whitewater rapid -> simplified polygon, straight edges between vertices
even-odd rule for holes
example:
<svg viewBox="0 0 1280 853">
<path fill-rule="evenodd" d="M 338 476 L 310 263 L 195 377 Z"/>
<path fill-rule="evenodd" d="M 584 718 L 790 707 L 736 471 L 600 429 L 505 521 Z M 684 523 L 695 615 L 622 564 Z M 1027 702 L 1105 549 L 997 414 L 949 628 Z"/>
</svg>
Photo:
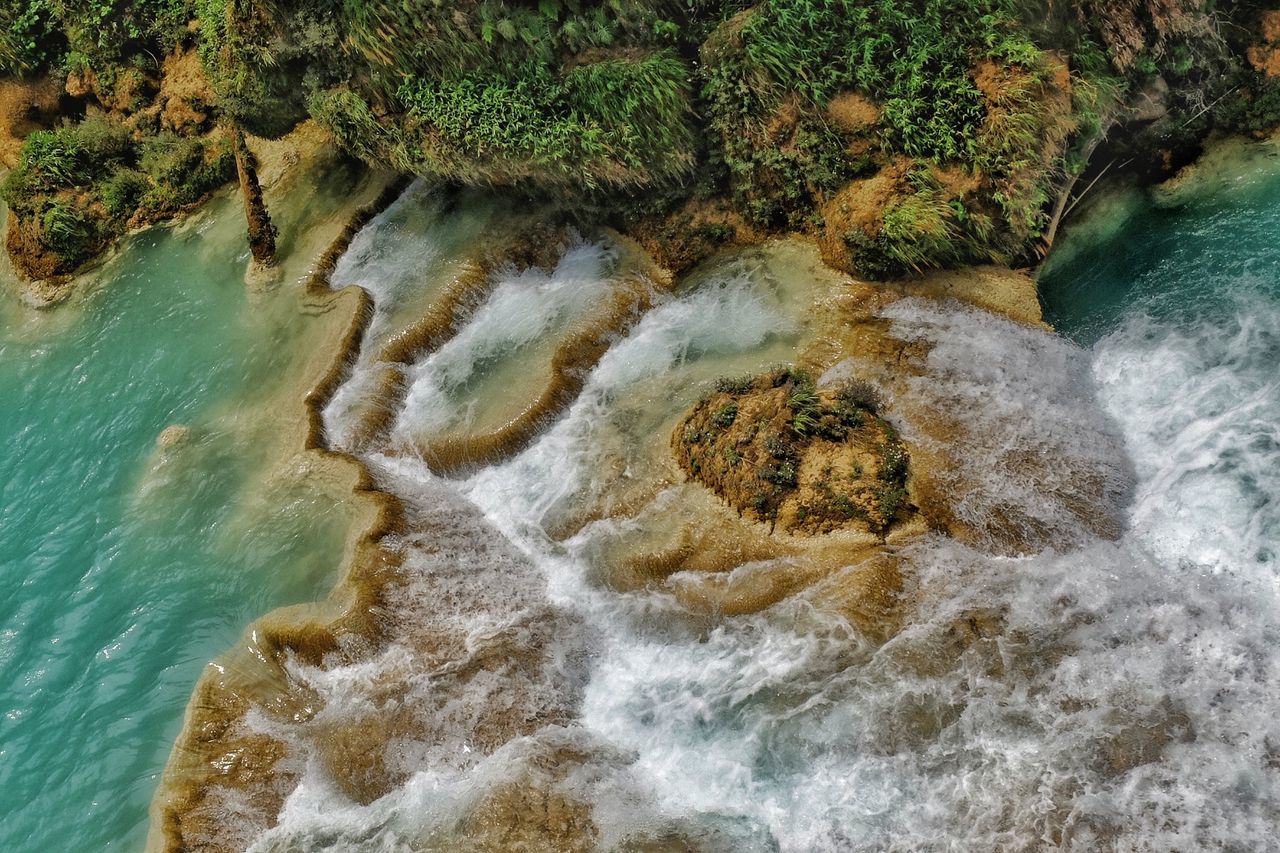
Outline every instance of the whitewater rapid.
<svg viewBox="0 0 1280 853">
<path fill-rule="evenodd" d="M 589 806 L 598 850 L 655 839 L 706 850 L 1275 850 L 1280 801 L 1280 610 L 1276 553 L 1280 527 L 1280 299 L 1252 277 L 1235 278 L 1212 305 L 1181 314 L 1138 301 L 1092 349 L 956 304 L 903 299 L 883 314 L 898 338 L 927 342 L 931 353 L 921 375 L 893 386 L 887 412 L 907 437 L 928 438 L 911 412 L 949 407 L 977 426 L 957 463 L 969 521 L 1017 507 L 1041 541 L 1021 556 L 931 533 L 899 549 L 912 607 L 902 629 L 882 645 L 821 604 L 822 586 L 745 617 L 693 613 L 666 591 L 620 585 L 611 573 L 619 542 L 650 533 L 682 485 L 672 483 L 631 504 L 615 498 L 656 473 L 652 447 L 665 445 L 671 422 L 718 376 L 751 372 L 786 359 L 804 325 L 805 305 L 775 268 L 751 259 L 722 267 L 661 300 L 598 361 L 576 401 L 523 452 L 457 480 L 435 476 L 411 454 L 370 451 L 364 458 L 380 483 L 405 497 L 421 529 L 401 542 L 410 576 L 400 604 L 424 623 L 448 622 L 468 656 L 536 648 L 546 659 L 511 682 L 461 682 L 414 651 L 394 644 L 366 664 L 334 669 L 296 667 L 292 674 L 322 696 L 328 718 L 367 719 L 399 700 L 439 709 L 432 733 L 386 747 L 407 781 L 367 806 L 351 801 L 312 758 L 274 828 L 259 835 L 251 850 L 446 850 L 476 804 L 511 780 L 551 788 Z M 535 313 L 500 287 L 440 354 L 418 363 L 397 429 L 465 422 L 467 415 L 439 391 L 480 370 L 503 349 L 557 333 L 557 320 L 592 283 L 606 287 L 603 243 L 583 242 L 532 287 L 553 297 Z M 394 209 L 357 241 L 339 269 L 344 281 L 404 281 L 425 262 L 422 245 L 389 260 Z M 491 751 L 468 739 L 488 705 L 524 702 L 549 721 Z M 362 362 L 325 415 L 331 438 L 341 447 L 350 409 L 372 365 Z M 1086 474 L 1121 523 L 1103 536 L 1072 497 Z M 379 697 L 375 684 L 390 671 L 413 685 L 403 698 Z M 396 312 L 397 286 L 374 285 L 381 319 Z M 287 728 L 263 719 L 261 726 L 287 740 Z M 562 770 L 548 756 L 576 755 Z"/>
</svg>

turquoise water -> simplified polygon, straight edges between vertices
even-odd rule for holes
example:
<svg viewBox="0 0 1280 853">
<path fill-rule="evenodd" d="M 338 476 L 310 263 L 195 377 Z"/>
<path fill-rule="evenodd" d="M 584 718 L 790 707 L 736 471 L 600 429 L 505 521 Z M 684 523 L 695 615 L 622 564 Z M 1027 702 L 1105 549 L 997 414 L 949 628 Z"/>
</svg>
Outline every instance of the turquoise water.
<svg viewBox="0 0 1280 853">
<path fill-rule="evenodd" d="M 0 851 L 140 849 L 146 833 L 147 808 L 201 667 L 234 643 L 249 622 L 277 605 L 313 599 L 327 588 L 341 555 L 343 524 L 326 523 L 331 507 L 309 490 L 288 481 L 262 481 L 276 456 L 272 396 L 288 378 L 305 325 L 290 289 L 255 294 L 243 283 L 246 258 L 238 206 L 224 198 L 179 233 L 157 229 L 138 236 L 103 272 L 98 287 L 52 312 L 35 312 L 7 296 L 0 306 L 0 600 Z M 189 440 L 166 454 L 157 450 L 157 434 L 171 423 L 190 427 Z"/>
<path fill-rule="evenodd" d="M 1155 198 L 1132 190 L 1102 200 L 1077 228 L 1067 232 L 1041 277 L 1040 290 L 1046 319 L 1062 333 L 1089 346 L 1115 328 L 1124 316 L 1140 313 L 1175 323 L 1197 317 L 1207 322 L 1226 320 L 1244 302 L 1274 303 L 1280 295 L 1280 148 L 1267 144 L 1238 151 L 1236 162 L 1206 165 L 1204 177 L 1177 193 L 1157 193 Z"/>
<path fill-rule="evenodd" d="M 1095 377 L 1105 408 L 1129 433 L 1129 450 L 1142 481 L 1130 519 L 1136 530 L 1149 529 L 1160 557 L 1213 566 L 1215 573 L 1260 584 L 1269 599 L 1280 591 L 1280 303 L 1280 145 L 1232 145 L 1207 158 L 1194 179 L 1178 189 L 1122 194 L 1105 201 L 1066 242 L 1040 282 L 1046 318 L 1062 333 L 1093 349 Z M 1269 619 L 1256 630 L 1274 631 Z"/>
</svg>

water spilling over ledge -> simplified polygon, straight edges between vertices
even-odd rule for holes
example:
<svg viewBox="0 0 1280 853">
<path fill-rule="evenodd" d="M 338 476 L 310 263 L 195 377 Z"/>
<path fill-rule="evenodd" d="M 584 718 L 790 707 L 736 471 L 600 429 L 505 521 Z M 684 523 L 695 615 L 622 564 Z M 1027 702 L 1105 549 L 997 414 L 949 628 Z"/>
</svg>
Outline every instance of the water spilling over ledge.
<svg viewBox="0 0 1280 853">
<path fill-rule="evenodd" d="M 1134 435 L 1098 380 L 1098 358 L 1040 327 L 1038 312 L 1008 299 L 1017 279 L 984 294 L 981 277 L 945 276 L 898 291 L 853 283 L 824 269 L 809 246 L 784 242 L 729 256 L 671 284 L 611 236 L 560 234 L 549 253 L 506 264 L 484 259 L 496 203 L 459 220 L 424 187 L 411 188 L 332 251 L 315 281 L 371 282 L 332 373 L 310 397 L 314 441 L 360 460 L 353 486 L 368 498 L 370 524 L 330 605 L 269 616 L 200 688 L 158 812 L 156 845 L 203 844 L 212 849 L 769 849 L 924 848 L 942 834 L 972 846 L 1103 845 L 1185 831 L 1146 821 L 1155 797 L 1224 748 L 1200 735 L 1215 726 L 1194 694 L 1168 690 L 1162 650 L 1167 639 L 1230 630 L 1222 603 L 1189 593 L 1138 529 L 1145 484 L 1125 448 Z M 888 530 L 784 531 L 732 508 L 682 472 L 667 440 L 717 378 L 759 374 L 786 363 L 810 372 L 820 389 L 870 382 L 911 455 L 905 495 L 919 518 Z M 501 449 L 444 463 L 431 443 L 500 435 L 567 373 L 573 390 Z M 558 355 L 585 338 L 599 341 L 572 371 L 556 371 Z M 643 298 L 619 314 L 610 307 L 635 281 Z M 1251 801 L 1223 799 L 1222 816 L 1249 813 Z"/>
</svg>

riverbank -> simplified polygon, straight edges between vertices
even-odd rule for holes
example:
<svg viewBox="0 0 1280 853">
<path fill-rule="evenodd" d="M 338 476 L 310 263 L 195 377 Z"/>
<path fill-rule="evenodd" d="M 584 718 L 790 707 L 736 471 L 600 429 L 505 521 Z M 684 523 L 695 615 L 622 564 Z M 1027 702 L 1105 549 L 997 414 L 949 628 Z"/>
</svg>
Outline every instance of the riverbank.
<svg viewBox="0 0 1280 853">
<path fill-rule="evenodd" d="M 666 268 L 681 273 L 715 252 L 797 232 L 816 238 L 828 265 L 868 280 L 989 262 L 1016 266 L 1036 264 L 1081 195 L 1118 162 L 1154 183 L 1176 171 L 1217 134 L 1260 132 L 1275 125 L 1280 92 L 1275 74 L 1276 14 L 1248 4 L 1095 9 L 1084 1 L 1049 6 L 1001 0 L 923 0 L 889 10 L 861 0 L 812 7 L 789 0 L 730 7 L 579 9 L 549 3 L 535 12 L 516 3 L 417 14 L 381 0 L 365 8 L 290 9 L 216 2 L 191 8 L 105 7 L 88 27 L 82 10 L 19 2 L 26 15 L 11 25 L 0 72 L 26 74 L 26 94 L 11 80 L 0 92 L 0 148 L 31 131 L 3 191 L 14 213 L 6 238 L 13 262 L 33 278 L 60 282 L 92 262 L 129 227 L 178 215 L 238 173 L 248 202 L 256 256 L 269 257 L 272 228 L 234 143 L 242 132 L 275 140 L 306 119 L 325 128 L 345 154 L 373 168 L 390 168 L 450 186 L 496 189 L 589 226 L 607 223 L 634 237 Z M 114 44 L 85 38 L 90 29 L 116 33 Z M 62 127 L 33 130 L 63 117 Z"/>
</svg>

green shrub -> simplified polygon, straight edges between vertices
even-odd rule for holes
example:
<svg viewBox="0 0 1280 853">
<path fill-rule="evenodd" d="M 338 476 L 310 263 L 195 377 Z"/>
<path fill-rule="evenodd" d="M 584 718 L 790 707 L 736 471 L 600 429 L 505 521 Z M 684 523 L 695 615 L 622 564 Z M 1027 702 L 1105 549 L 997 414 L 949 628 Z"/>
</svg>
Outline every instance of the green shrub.
<svg viewBox="0 0 1280 853">
<path fill-rule="evenodd" d="M 211 142 L 164 133 L 142 142 L 139 167 L 162 191 L 149 194 L 149 207 L 154 210 L 166 209 L 162 205 L 178 207 L 196 202 L 209 192 L 231 180 L 235 174 L 234 155 L 228 141 L 221 139 Z"/>
<path fill-rule="evenodd" d="M 714 389 L 719 393 L 741 394 L 751 389 L 755 378 L 748 376 L 743 376 L 741 377 L 723 377 L 716 380 L 714 384 Z"/>
<path fill-rule="evenodd" d="M 687 170 L 692 161 L 686 70 L 675 56 L 662 52 L 637 59 L 604 61 L 576 66 L 562 78 L 550 65 L 532 59 L 506 65 L 492 64 L 443 78 L 410 76 L 396 89 L 396 97 L 407 107 L 406 123 L 429 129 L 429 148 L 422 162 L 447 178 L 504 183 L 523 178 L 585 187 L 643 185 L 672 179 Z M 361 121 L 358 130 L 369 130 L 368 121 Z"/>
<path fill-rule="evenodd" d="M 147 56 L 167 54 L 185 36 L 192 9 L 187 0 L 8 0 L 0 5 L 0 74 L 15 75 L 58 63 L 61 58 L 68 69 L 80 67 L 93 69 L 101 81 L 109 82 L 120 66 Z"/>
<path fill-rule="evenodd" d="M 868 414 L 874 417 L 880 405 L 879 394 L 871 384 L 860 380 L 851 380 L 841 384 L 837 389 L 833 413 L 839 422 L 849 428 L 857 428 L 863 425 Z"/>
<path fill-rule="evenodd" d="M 128 218 L 138 207 L 140 201 L 152 185 L 144 174 L 123 168 L 101 183 L 98 192 L 106 209 L 111 216 L 119 218 Z"/>
<path fill-rule="evenodd" d="M 333 135 L 340 147 L 367 162 L 386 162 L 395 143 L 394 132 L 380 123 L 366 99 L 346 86 L 314 91 L 308 100 L 308 111 L 313 118 Z"/>
<path fill-rule="evenodd" d="M 61 46 L 54 24 L 54 8 L 51 0 L 10 0 L 0 4 L 0 75 L 17 76 L 45 65 Z"/>
<path fill-rule="evenodd" d="M 810 436 L 819 426 L 821 415 L 821 403 L 814 383 L 806 378 L 796 383 L 786 403 L 792 414 L 791 426 L 798 436 Z"/>
<path fill-rule="evenodd" d="M 142 142 L 139 168 L 156 182 L 177 186 L 202 165 L 204 158 L 203 147 L 199 140 L 182 137 L 172 133 L 163 133 Z"/>
<path fill-rule="evenodd" d="M 42 239 L 46 246 L 59 257 L 67 268 L 77 267 L 88 258 L 96 240 L 96 230 L 92 220 L 81 211 L 64 202 L 55 202 L 41 215 L 40 222 Z"/>
<path fill-rule="evenodd" d="M 763 72 L 778 91 L 798 91 L 820 105 L 841 91 L 858 88 L 882 103 L 883 121 L 896 147 L 908 155 L 945 160 L 970 159 L 976 154 L 975 137 L 984 115 L 983 100 L 969 73 L 973 55 L 991 55 L 1007 63 L 1038 64 L 1040 51 L 1016 28 L 1013 0 L 766 0 L 742 27 L 741 36 L 747 71 Z"/>
<path fill-rule="evenodd" d="M 883 253 L 881 261 L 864 255 L 863 260 L 876 270 L 891 270 L 895 276 L 908 271 L 919 273 L 931 268 L 977 261 L 1003 261 L 995 239 L 991 219 L 983 213 L 969 211 L 960 199 L 948 199 L 936 176 L 929 169 L 917 168 L 907 175 L 912 192 L 884 210 L 878 238 L 869 249 Z"/>
<path fill-rule="evenodd" d="M 37 131 L 29 135 L 22 146 L 21 165 L 31 173 L 35 181 L 48 188 L 74 185 L 92 178 L 88 160 L 91 153 L 81 143 L 77 135 L 65 128 L 55 130 Z"/>
<path fill-rule="evenodd" d="M 881 515 L 884 520 L 884 526 L 888 526 L 907 497 L 907 491 L 904 486 L 893 484 L 886 484 L 876 488 L 875 495 Z"/>
<path fill-rule="evenodd" d="M 956 212 L 944 198 L 935 180 L 931 179 L 927 172 L 919 171 L 911 175 L 916 190 L 884 211 L 881 233 L 885 239 L 885 252 L 894 260 L 903 266 L 918 272 L 939 263 L 958 259 L 962 256 L 960 230 L 956 222 Z"/>
<path fill-rule="evenodd" d="M 738 413 L 738 407 L 736 403 L 728 403 L 715 411 L 711 417 L 711 423 L 716 427 L 720 429 L 726 429 L 731 426 L 734 422 Z"/>
<path fill-rule="evenodd" d="M 798 482 L 797 470 L 793 461 L 781 461 L 775 465 L 769 465 L 761 466 L 757 472 L 758 478 L 783 489 L 794 489 Z"/>
<path fill-rule="evenodd" d="M 129 164 L 135 154 L 128 132 L 99 115 L 92 115 L 79 124 L 65 125 L 56 129 L 32 132 L 24 142 L 18 164 L 6 178 L 0 193 L 11 207 L 20 211 L 32 206 L 40 196 L 63 188 L 91 185 L 120 166 Z"/>
<path fill-rule="evenodd" d="M 891 433 L 888 440 L 880 446 L 880 457 L 877 478 L 885 483 L 894 484 L 904 484 L 906 480 L 909 458 L 902 446 L 898 443 L 896 435 Z"/>
</svg>

